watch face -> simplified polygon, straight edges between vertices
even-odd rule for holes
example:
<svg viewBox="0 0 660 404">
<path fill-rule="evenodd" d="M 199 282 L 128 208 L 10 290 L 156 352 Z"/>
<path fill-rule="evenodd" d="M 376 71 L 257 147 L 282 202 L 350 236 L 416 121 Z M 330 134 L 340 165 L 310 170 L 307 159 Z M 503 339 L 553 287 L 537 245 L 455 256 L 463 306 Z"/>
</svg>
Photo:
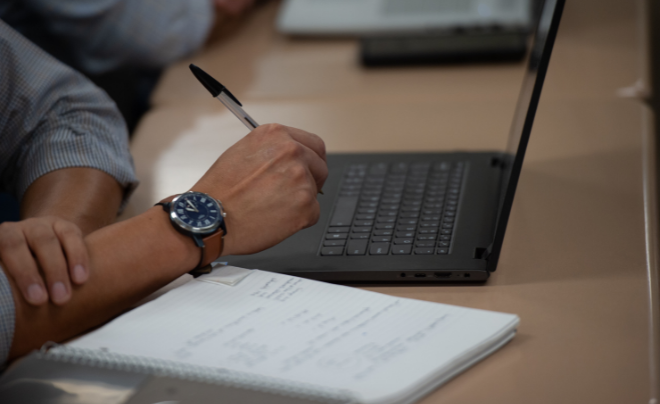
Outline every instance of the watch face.
<svg viewBox="0 0 660 404">
<path fill-rule="evenodd" d="M 211 232 L 217 229 L 222 217 L 221 209 L 217 202 L 206 194 L 194 192 L 190 192 L 181 195 L 172 205 L 171 210 L 171 216 L 180 226 L 187 230 L 197 233 Z"/>
</svg>

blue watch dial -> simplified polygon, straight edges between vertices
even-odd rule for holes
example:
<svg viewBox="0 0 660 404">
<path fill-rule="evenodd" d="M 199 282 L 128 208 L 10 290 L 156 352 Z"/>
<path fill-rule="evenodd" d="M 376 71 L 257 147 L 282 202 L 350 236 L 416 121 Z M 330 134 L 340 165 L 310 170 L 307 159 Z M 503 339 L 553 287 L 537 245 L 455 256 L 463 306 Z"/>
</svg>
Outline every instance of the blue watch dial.
<svg viewBox="0 0 660 404">
<path fill-rule="evenodd" d="M 198 193 L 189 193 L 181 195 L 173 204 L 172 210 L 181 221 L 191 227 L 202 230 L 213 228 L 218 224 L 221 217 L 221 210 L 217 202 L 213 199 L 204 194 Z"/>
</svg>

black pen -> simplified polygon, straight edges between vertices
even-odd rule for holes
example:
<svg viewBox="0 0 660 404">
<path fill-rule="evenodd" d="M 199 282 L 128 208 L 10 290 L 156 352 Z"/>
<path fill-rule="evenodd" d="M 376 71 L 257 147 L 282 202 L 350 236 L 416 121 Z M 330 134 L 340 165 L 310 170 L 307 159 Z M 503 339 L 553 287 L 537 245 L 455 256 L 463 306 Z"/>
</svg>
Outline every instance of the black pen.
<svg viewBox="0 0 660 404">
<path fill-rule="evenodd" d="M 190 64 L 189 67 L 192 72 L 195 76 L 213 96 L 219 100 L 250 130 L 257 128 L 260 125 L 242 109 L 242 105 L 238 100 L 227 88 L 194 64 Z"/>
<path fill-rule="evenodd" d="M 189 64 L 189 68 L 195 76 L 213 96 L 219 100 L 250 130 L 257 128 L 260 125 L 242 109 L 242 105 L 234 95 L 223 85 L 200 68 L 193 64 Z M 322 195 L 324 194 L 322 190 L 317 191 Z"/>
</svg>

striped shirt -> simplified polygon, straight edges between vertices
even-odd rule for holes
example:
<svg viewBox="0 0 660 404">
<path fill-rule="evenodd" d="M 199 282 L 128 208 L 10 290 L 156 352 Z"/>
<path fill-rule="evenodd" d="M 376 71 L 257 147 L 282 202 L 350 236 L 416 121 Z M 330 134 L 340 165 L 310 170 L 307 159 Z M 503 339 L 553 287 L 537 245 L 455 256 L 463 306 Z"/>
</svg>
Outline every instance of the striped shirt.
<svg viewBox="0 0 660 404">
<path fill-rule="evenodd" d="M 124 189 L 126 198 L 137 184 L 132 161 L 129 151 L 127 130 L 122 118 L 111 99 L 80 74 L 48 55 L 0 20 L 0 191 L 9 192 L 20 200 L 29 186 L 39 177 L 54 170 L 70 167 L 86 167 L 100 170 L 114 177 Z M 0 365 L 5 361 L 12 340 L 14 327 L 14 308 L 10 289 L 4 275 L 0 273 Z"/>
</svg>

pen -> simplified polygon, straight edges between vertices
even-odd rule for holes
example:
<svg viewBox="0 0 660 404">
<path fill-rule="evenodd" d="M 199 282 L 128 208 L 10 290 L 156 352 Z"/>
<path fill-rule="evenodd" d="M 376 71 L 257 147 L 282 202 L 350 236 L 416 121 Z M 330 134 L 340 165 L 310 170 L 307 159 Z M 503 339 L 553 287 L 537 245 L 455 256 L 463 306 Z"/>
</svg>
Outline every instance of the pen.
<svg viewBox="0 0 660 404">
<path fill-rule="evenodd" d="M 242 109 L 242 105 L 234 95 L 223 85 L 200 68 L 193 64 L 190 64 L 189 67 L 193 74 L 208 91 L 224 105 L 250 130 L 257 128 L 260 125 Z M 319 194 L 323 195 L 323 191 L 319 190 Z"/>
<path fill-rule="evenodd" d="M 257 128 L 260 125 L 242 109 L 242 105 L 238 100 L 227 88 L 194 64 L 190 64 L 189 67 L 193 74 L 208 91 L 224 105 L 250 130 Z"/>
</svg>

